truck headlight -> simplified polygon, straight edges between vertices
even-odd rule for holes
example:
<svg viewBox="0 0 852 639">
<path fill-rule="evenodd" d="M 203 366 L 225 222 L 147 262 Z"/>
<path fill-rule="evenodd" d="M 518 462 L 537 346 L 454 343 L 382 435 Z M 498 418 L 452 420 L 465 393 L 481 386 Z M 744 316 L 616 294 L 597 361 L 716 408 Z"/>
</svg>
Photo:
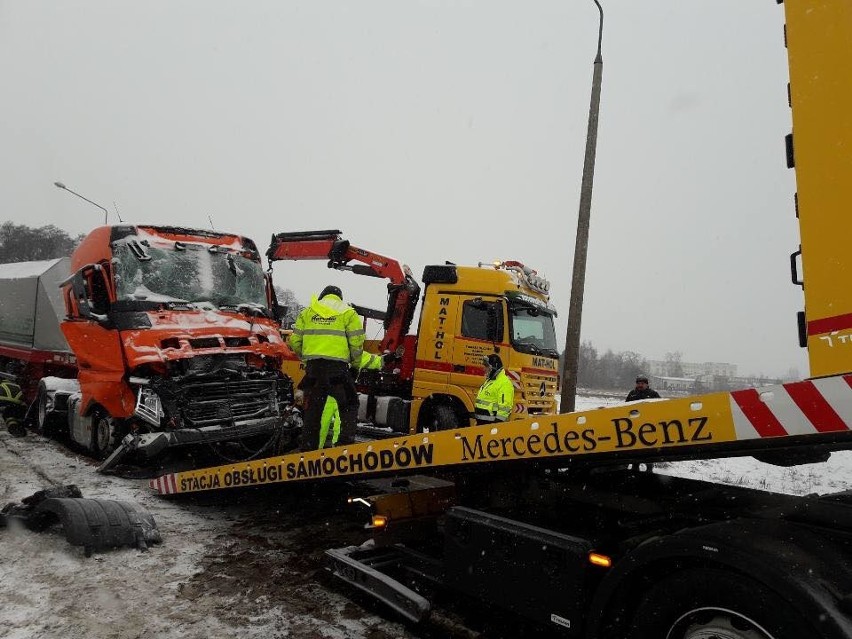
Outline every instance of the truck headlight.
<svg viewBox="0 0 852 639">
<path fill-rule="evenodd" d="M 137 401 L 134 414 L 143 420 L 159 428 L 163 415 L 162 404 L 160 399 L 156 392 L 149 388 L 145 387 L 140 387 L 138 393 Z"/>
</svg>

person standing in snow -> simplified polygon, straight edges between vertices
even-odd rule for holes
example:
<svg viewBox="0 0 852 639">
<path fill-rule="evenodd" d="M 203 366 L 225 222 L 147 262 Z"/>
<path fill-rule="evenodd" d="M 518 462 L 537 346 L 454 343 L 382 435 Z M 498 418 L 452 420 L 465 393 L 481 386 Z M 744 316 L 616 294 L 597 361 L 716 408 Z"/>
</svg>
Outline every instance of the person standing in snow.
<svg viewBox="0 0 852 639">
<path fill-rule="evenodd" d="M 512 412 L 514 405 L 514 387 L 505 372 L 501 358 L 496 354 L 491 354 L 483 358 L 483 364 L 485 368 L 485 379 L 477 394 L 474 415 L 478 424 L 484 424 L 507 421 Z"/>
<path fill-rule="evenodd" d="M 354 443 L 357 416 L 358 400 L 354 382 L 349 372 L 349 366 L 360 364 L 365 337 L 365 331 L 355 310 L 343 300 L 341 289 L 335 286 L 326 286 L 297 317 L 289 342 L 290 347 L 305 365 L 305 377 L 302 382 L 306 403 L 305 417 L 300 440 L 301 451 L 314 450 L 318 447 L 321 417 L 328 397 L 334 397 L 340 410 L 341 422 L 340 444 Z"/>
<path fill-rule="evenodd" d="M 628 402 L 652 398 L 661 398 L 658 392 L 650 388 L 648 378 L 644 376 L 638 376 L 635 381 L 635 388 L 630 391 L 627 396 L 625 401 Z"/>
</svg>

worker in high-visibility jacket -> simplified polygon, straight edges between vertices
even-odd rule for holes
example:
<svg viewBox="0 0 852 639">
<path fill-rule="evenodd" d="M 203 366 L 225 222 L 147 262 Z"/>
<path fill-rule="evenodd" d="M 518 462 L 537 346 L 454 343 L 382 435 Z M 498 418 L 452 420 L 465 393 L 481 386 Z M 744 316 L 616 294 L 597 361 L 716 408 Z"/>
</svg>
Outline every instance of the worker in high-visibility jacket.
<svg viewBox="0 0 852 639">
<path fill-rule="evenodd" d="M 326 446 L 329 434 L 331 432 L 331 446 L 336 446 L 339 440 L 341 427 L 340 426 L 340 416 L 338 404 L 332 396 L 329 396 L 326 401 L 321 418 L 320 425 L 319 448 L 323 448 Z M 384 359 L 389 356 L 381 356 L 363 351 L 358 368 L 352 367 L 351 372 L 355 377 L 363 370 L 376 370 L 381 369 Z"/>
<path fill-rule="evenodd" d="M 357 420 L 358 398 L 353 379 L 349 373 L 349 365 L 358 365 L 361 359 L 365 334 L 360 318 L 352 307 L 344 302 L 341 290 L 335 286 L 326 286 L 318 297 L 312 298 L 311 304 L 299 313 L 288 343 L 294 352 L 305 364 L 305 376 L 302 382 L 302 388 L 305 394 L 306 408 L 300 443 L 301 451 L 314 450 L 318 446 L 321 416 L 328 397 L 334 397 L 339 406 L 341 417 L 340 444 L 353 443 Z"/>
<path fill-rule="evenodd" d="M 26 411 L 26 403 L 23 397 L 22 391 L 19 385 L 9 380 L 4 379 L 0 379 L 0 413 L 10 433 L 17 436 L 22 436 L 26 434 L 23 422 Z"/>
<path fill-rule="evenodd" d="M 474 416 L 479 424 L 507 421 L 512 413 L 514 402 L 514 386 L 506 374 L 500 357 L 496 354 L 491 354 L 482 359 L 485 370 L 485 380 L 477 393 Z"/>
</svg>

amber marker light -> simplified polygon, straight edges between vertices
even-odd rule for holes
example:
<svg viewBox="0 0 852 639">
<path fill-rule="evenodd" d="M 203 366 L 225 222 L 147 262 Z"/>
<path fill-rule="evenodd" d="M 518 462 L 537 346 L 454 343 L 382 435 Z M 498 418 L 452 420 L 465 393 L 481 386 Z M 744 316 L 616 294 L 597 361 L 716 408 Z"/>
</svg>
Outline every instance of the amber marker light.
<svg viewBox="0 0 852 639">
<path fill-rule="evenodd" d="M 610 568 L 612 565 L 612 561 L 611 557 L 601 554 L 592 552 L 588 554 L 588 559 L 591 564 L 597 566 L 605 568 Z"/>
<path fill-rule="evenodd" d="M 385 528 L 388 523 L 388 517 L 384 515 L 373 515 L 371 519 L 371 528 Z"/>
</svg>

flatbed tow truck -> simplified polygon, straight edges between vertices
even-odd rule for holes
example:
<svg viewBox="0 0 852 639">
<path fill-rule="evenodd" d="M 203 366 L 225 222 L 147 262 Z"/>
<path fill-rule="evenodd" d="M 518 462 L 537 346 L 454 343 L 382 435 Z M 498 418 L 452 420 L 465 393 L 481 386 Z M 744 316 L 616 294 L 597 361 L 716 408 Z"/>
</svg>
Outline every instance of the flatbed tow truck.
<svg viewBox="0 0 852 639">
<path fill-rule="evenodd" d="M 845 281 L 852 270 L 852 253 L 843 234 L 852 197 L 852 97 L 852 4 L 839 1 L 785 0 L 794 139 L 787 137 L 788 165 L 796 168 L 801 246 L 791 257 L 793 282 L 802 285 L 797 266 L 799 255 L 805 276 L 805 312 L 799 315 L 800 343 L 808 349 L 811 377 L 801 382 L 667 400 L 650 400 L 595 410 L 517 420 L 493 426 L 464 427 L 165 475 L 150 482 L 162 495 L 268 484 L 357 479 L 353 503 L 369 507 L 371 539 L 361 546 L 328 550 L 331 572 L 414 622 L 427 618 L 433 593 L 443 591 L 517 614 L 569 637 L 594 639 L 852 639 L 852 492 L 797 497 L 654 474 L 653 461 L 748 456 L 784 466 L 820 462 L 837 450 L 852 448 L 852 293 Z"/>
</svg>

